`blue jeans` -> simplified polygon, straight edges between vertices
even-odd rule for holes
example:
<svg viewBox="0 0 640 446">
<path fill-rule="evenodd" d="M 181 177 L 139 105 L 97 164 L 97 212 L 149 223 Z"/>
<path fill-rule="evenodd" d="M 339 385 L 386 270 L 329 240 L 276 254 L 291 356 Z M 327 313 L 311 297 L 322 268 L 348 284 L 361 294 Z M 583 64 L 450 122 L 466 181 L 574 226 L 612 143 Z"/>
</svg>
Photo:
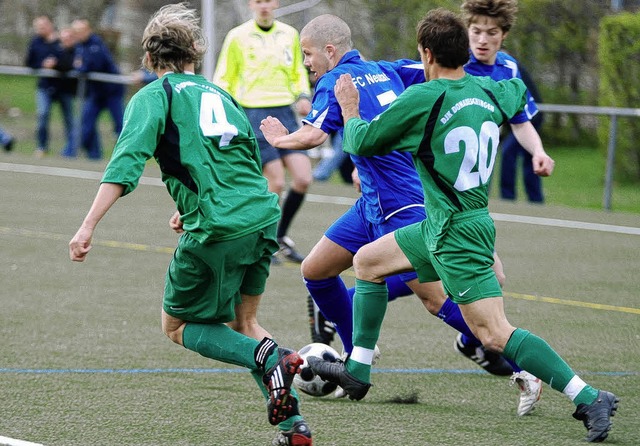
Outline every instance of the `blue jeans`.
<svg viewBox="0 0 640 446">
<path fill-rule="evenodd" d="M 66 138 L 67 142 L 62 153 L 66 156 L 75 156 L 73 105 L 74 95 L 67 93 L 60 93 L 47 89 L 37 88 L 36 93 L 37 127 L 36 132 L 36 137 L 39 149 L 47 151 L 49 140 L 49 123 L 52 105 L 57 101 L 60 105 L 64 121 Z"/>
<path fill-rule="evenodd" d="M 85 99 L 82 114 L 81 144 L 90 159 L 98 160 L 102 158 L 102 150 L 101 143 L 97 126 L 98 117 L 102 110 L 107 109 L 111 115 L 114 125 L 114 131 L 117 136 L 122 131 L 124 109 L 123 94 L 106 95 L 102 94 L 89 94 Z"/>
</svg>

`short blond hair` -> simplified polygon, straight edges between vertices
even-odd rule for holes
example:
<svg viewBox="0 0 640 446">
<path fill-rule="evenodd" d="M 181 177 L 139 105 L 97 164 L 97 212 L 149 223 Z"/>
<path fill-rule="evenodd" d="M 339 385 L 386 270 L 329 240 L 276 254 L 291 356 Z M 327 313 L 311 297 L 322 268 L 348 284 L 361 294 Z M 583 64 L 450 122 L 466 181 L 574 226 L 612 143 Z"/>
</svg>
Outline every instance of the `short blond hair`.
<svg viewBox="0 0 640 446">
<path fill-rule="evenodd" d="M 186 3 L 164 5 L 150 19 L 143 33 L 142 46 L 145 52 L 149 54 L 149 58 L 143 57 L 143 66 L 147 69 L 153 71 L 164 69 L 179 73 L 183 72 L 185 64 L 194 63 L 197 68 L 201 63 L 207 48 L 206 42 L 200 26 L 200 19 L 196 10 L 188 8 Z"/>
</svg>

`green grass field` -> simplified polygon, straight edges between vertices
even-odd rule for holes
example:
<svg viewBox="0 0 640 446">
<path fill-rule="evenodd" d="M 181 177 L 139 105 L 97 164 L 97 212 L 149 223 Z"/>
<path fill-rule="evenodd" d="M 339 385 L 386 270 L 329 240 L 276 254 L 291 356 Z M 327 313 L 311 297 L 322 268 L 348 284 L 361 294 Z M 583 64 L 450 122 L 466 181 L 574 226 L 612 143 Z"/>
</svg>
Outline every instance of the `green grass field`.
<svg viewBox="0 0 640 446">
<path fill-rule="evenodd" d="M 159 319 L 164 273 L 177 239 L 167 226 L 174 207 L 163 186 L 141 185 L 133 194 L 120 200 L 97 229 L 92 252 L 84 264 L 73 263 L 68 259 L 67 244 L 88 209 L 98 186 L 87 172 L 99 175 L 105 164 L 51 158 L 35 161 L 26 149 L 10 155 L 0 154 L 2 209 L 0 216 L 0 274 L 2 310 L 0 314 L 0 435 L 46 445 L 269 445 L 276 431 L 266 421 L 265 407 L 251 377 L 241 369 L 205 359 L 172 343 L 161 332 Z M 623 399 L 608 441 L 618 446 L 640 445 L 640 276 L 640 220 L 637 213 L 607 212 L 556 205 L 534 206 L 495 200 L 491 206 L 498 232 L 497 245 L 508 275 L 505 304 L 510 322 L 543 336 L 588 382 L 616 393 Z M 530 417 L 518 418 L 515 413 L 518 394 L 505 378 L 490 376 L 453 351 L 454 331 L 423 310 L 414 296 L 390 304 L 379 344 L 383 356 L 373 375 L 374 387 L 362 402 L 303 396 L 302 410 L 311 425 L 317 446 L 457 445 L 583 445 L 584 427 L 572 418 L 573 404 L 546 385 L 539 407 Z M 274 266 L 260 310 L 260 321 L 283 345 L 299 348 L 309 342 L 305 292 L 297 264 Z M 302 252 L 308 252 L 330 223 L 347 209 L 345 205 L 331 203 L 331 197 L 356 197 L 351 188 L 335 183 L 315 184 L 290 233 Z M 150 163 L 145 175 L 158 178 L 157 167 Z M 416 404 L 393 403 L 399 398 L 409 400 L 416 396 Z M 348 271 L 344 279 L 351 285 L 354 276 Z"/>
</svg>

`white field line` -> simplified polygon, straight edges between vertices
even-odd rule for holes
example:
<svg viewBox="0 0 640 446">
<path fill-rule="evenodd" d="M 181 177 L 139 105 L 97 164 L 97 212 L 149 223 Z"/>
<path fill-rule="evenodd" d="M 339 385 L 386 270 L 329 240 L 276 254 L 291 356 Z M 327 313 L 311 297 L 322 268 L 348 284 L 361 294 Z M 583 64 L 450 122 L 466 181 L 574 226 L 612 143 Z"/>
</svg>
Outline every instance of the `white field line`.
<svg viewBox="0 0 640 446">
<path fill-rule="evenodd" d="M 497 221 L 568 228 L 634 235 L 640 235 L 640 227 L 635 227 L 611 225 L 576 221 L 496 213 L 491 213 L 492 218 Z M 0 171 L 46 175 L 83 179 L 100 180 L 102 176 L 102 172 L 91 171 L 68 168 L 41 166 L 22 164 L 0 163 Z M 311 194 L 306 194 L 306 200 L 310 202 L 351 206 L 355 202 L 354 198 Z M 142 176 L 139 184 L 165 187 L 159 178 Z"/>
</svg>

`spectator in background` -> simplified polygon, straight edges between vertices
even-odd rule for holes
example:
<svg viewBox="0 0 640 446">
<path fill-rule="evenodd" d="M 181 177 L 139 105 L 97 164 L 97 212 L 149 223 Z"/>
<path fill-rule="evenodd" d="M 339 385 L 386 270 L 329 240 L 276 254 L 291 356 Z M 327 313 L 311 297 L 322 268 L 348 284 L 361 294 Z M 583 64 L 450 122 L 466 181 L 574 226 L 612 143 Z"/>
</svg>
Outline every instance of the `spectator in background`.
<svg viewBox="0 0 640 446">
<path fill-rule="evenodd" d="M 58 84 L 58 95 L 61 105 L 64 104 L 63 110 L 68 109 L 64 113 L 65 127 L 67 130 L 66 138 L 67 142 L 61 153 L 62 156 L 68 158 L 75 158 L 77 153 L 77 130 L 74 125 L 73 112 L 74 106 L 73 102 L 77 92 L 77 78 L 66 77 L 66 73 L 73 69 L 77 40 L 75 32 L 71 27 L 60 29 L 59 38 L 59 45 L 60 49 L 57 62 L 54 68 L 62 72 L 63 78 L 55 80 Z"/>
<path fill-rule="evenodd" d="M 35 155 L 40 158 L 46 155 L 49 149 L 49 123 L 52 106 L 54 102 L 58 102 L 61 108 L 65 125 L 67 141 L 73 141 L 73 94 L 68 94 L 66 90 L 69 80 L 50 77 L 39 77 L 37 84 L 36 94 L 37 126 L 36 134 L 37 144 Z M 46 14 L 34 18 L 33 25 L 35 34 L 29 45 L 24 64 L 33 69 L 53 69 L 63 71 L 69 71 L 72 67 L 65 55 L 65 51 L 59 39 L 52 21 Z"/>
<path fill-rule="evenodd" d="M 111 115 L 114 125 L 114 131 L 118 136 L 122 129 L 123 122 L 125 86 L 123 84 L 94 81 L 88 81 L 86 89 L 82 114 L 82 123 L 80 143 L 81 147 L 86 150 L 89 159 L 98 160 L 102 159 L 102 148 L 97 125 L 98 117 L 103 110 L 107 109 Z M 73 20 L 72 27 L 76 34 L 78 41 L 74 66 L 77 70 L 83 73 L 95 72 L 113 74 L 121 74 L 108 48 L 101 38 L 93 32 L 89 22 L 84 19 Z"/>
<path fill-rule="evenodd" d="M 15 140 L 13 136 L 2 128 L 1 126 L 0 128 L 0 143 L 3 147 L 6 152 L 8 152 L 12 151 Z"/>
<path fill-rule="evenodd" d="M 298 114 L 305 117 L 310 111 L 310 86 L 308 73 L 304 66 L 298 32 L 293 28 L 275 19 L 274 12 L 279 6 L 278 0 L 249 0 L 248 4 L 255 17 L 230 31 L 223 42 L 214 76 L 214 83 L 226 90 L 242 105 L 250 121 L 259 144 L 264 176 L 268 179 L 269 189 L 281 196 L 285 185 L 285 167 L 292 177 L 292 184 L 282 205 L 282 214 L 277 235 L 281 254 L 290 261 L 301 263 L 305 258 L 294 249 L 294 243 L 287 235 L 290 224 L 300 208 L 312 180 L 311 163 L 306 153 L 274 148 L 266 140 L 259 129 L 261 121 L 268 116 L 277 117 L 291 133 L 300 127 L 292 108 L 294 104 Z"/>
</svg>

